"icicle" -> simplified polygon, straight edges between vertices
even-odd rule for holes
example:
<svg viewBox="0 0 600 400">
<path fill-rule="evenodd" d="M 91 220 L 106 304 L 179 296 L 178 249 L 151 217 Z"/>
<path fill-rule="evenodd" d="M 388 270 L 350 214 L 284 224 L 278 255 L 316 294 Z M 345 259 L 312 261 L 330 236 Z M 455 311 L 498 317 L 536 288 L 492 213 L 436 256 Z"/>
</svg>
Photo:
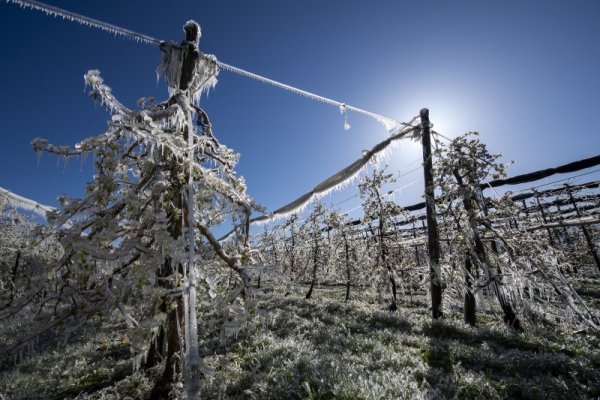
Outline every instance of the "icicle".
<svg viewBox="0 0 600 400">
<path fill-rule="evenodd" d="M 188 398 L 196 398 L 199 390 L 199 374 L 201 370 L 202 363 L 199 355 L 198 342 L 197 322 L 196 299 L 196 291 L 197 273 L 195 263 L 195 236 L 194 231 L 195 219 L 194 215 L 195 211 L 194 206 L 193 190 L 194 182 L 193 177 L 194 155 L 193 145 L 194 143 L 194 127 L 192 119 L 192 112 L 191 108 L 188 104 L 190 100 L 187 95 L 177 96 L 177 102 L 186 114 L 186 123 L 188 130 L 188 149 L 187 154 L 189 171 L 188 172 L 187 198 L 188 216 L 187 238 L 188 252 L 187 269 L 186 290 L 184 293 L 184 321 L 186 345 L 185 360 L 184 366 L 186 390 L 188 394 Z"/>
<path fill-rule="evenodd" d="M 225 338 L 230 337 L 232 337 L 237 340 L 240 329 L 241 326 L 239 321 L 234 319 L 235 320 L 229 321 L 225 321 L 224 323 L 223 330 Z"/>
<path fill-rule="evenodd" d="M 347 108 L 346 104 L 342 103 L 339 107 L 340 113 L 341 114 L 344 116 L 344 128 L 346 131 L 350 130 L 351 127 L 349 123 L 348 122 L 347 112 Z"/>
<path fill-rule="evenodd" d="M 32 146 L 36 154 L 37 161 L 38 167 L 40 162 L 41 156 L 44 150 L 45 150 L 49 143 L 47 139 L 36 137 L 30 143 Z"/>
</svg>

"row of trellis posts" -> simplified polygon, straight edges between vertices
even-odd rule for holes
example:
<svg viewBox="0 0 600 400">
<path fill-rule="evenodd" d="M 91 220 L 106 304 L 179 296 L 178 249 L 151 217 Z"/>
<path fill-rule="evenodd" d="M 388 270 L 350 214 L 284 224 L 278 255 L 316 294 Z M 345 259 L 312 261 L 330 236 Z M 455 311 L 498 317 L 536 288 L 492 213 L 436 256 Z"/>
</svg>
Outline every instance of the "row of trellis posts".
<svg viewBox="0 0 600 400">
<path fill-rule="evenodd" d="M 511 229 L 523 229 L 527 231 L 543 230 L 547 232 L 548 242 L 553 248 L 568 246 L 570 250 L 581 244 L 574 240 L 573 229 L 579 229 L 583 235 L 587 249 L 579 251 L 589 253 L 596 266 L 600 271 L 600 261 L 594 238 L 593 230 L 588 226 L 600 224 L 600 219 L 596 212 L 599 207 L 600 193 L 583 194 L 587 191 L 600 188 L 600 180 L 581 184 L 558 187 L 542 191 L 534 189 L 514 195 L 510 199 L 518 209 L 518 214 L 508 219 L 507 223 Z M 424 108 L 420 111 L 425 191 L 425 202 L 400 207 L 405 211 L 413 212 L 425 209 L 425 214 L 402 215 L 391 224 L 396 228 L 391 232 L 383 233 L 384 236 L 393 235 L 399 239 L 398 245 L 414 247 L 416 268 L 403 268 L 400 272 L 404 273 L 413 270 L 429 270 L 432 317 L 436 320 L 442 316 L 442 291 L 444 284 L 441 275 L 442 243 L 451 241 L 448 229 L 452 228 L 445 212 L 437 212 L 436 206 L 442 199 L 436 199 L 433 168 L 432 145 L 432 133 L 428 109 Z M 574 172 L 600 165 L 600 155 L 555 167 L 479 184 L 481 190 L 495 187 L 532 182 L 557 174 Z M 496 293 L 508 321 L 517 319 L 509 302 L 502 293 L 502 271 L 497 271 L 499 280 L 490 288 Z M 464 315 L 466 323 L 475 324 L 475 296 L 468 289 L 465 293 Z M 488 238 L 483 237 L 474 241 L 474 251 L 479 254 L 475 257 L 484 260 L 486 251 L 484 244 Z M 494 207 L 492 202 L 483 196 L 477 199 L 485 215 Z M 420 247 L 427 242 L 428 265 L 423 265 Z M 352 229 L 359 236 L 344 239 L 354 240 L 362 237 L 361 232 L 367 235 L 369 228 Z M 467 213 L 474 211 L 472 201 L 462 201 Z M 499 254 L 499 247 L 494 239 L 490 243 L 492 253 Z M 465 260 L 465 270 L 472 272 L 474 267 L 468 257 Z M 365 223 L 361 220 L 348 222 L 348 226 L 359 226 Z M 412 228 L 400 228 L 412 223 Z M 315 278 L 313 270 L 312 288 Z M 472 283 L 464 282 L 471 288 Z M 345 296 L 348 298 L 349 285 Z M 472 229 L 476 230 L 476 220 Z M 328 232 L 331 228 L 322 228 Z M 422 235 L 425 230 L 428 236 Z M 420 220 L 421 226 L 416 226 Z M 395 285 L 392 281 L 392 291 Z"/>
</svg>

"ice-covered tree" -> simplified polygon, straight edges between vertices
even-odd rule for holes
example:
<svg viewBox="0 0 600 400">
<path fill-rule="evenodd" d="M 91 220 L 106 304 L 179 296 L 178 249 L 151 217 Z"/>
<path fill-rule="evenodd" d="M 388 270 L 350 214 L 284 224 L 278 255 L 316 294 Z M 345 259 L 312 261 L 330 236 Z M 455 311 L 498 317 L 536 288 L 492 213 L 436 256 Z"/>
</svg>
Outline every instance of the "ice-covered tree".
<svg viewBox="0 0 600 400">
<path fill-rule="evenodd" d="M 284 254 L 281 261 L 282 265 L 282 274 L 288 274 L 292 280 L 298 269 L 298 257 L 300 244 L 299 235 L 300 228 L 297 214 L 292 214 L 282 226 L 281 228 L 283 232 L 282 237 Z"/>
<path fill-rule="evenodd" d="M 477 133 L 472 132 L 456 138 L 446 146 L 440 144 L 436 152 L 435 176 L 437 185 L 443 194 L 440 210 L 440 214 L 446 214 L 454 225 L 451 235 L 452 246 L 447 256 L 452 258 L 448 263 L 463 266 L 464 280 L 458 287 L 464 289 L 464 301 L 465 321 L 470 324 L 475 324 L 475 307 L 477 298 L 483 301 L 490 292 L 496 297 L 502 309 L 504 322 L 513 329 L 520 331 L 523 327 L 517 315 L 518 311 L 532 320 L 546 319 L 555 322 L 584 323 L 593 328 L 598 329 L 598 321 L 572 287 L 561 271 L 561 258 L 555 249 L 547 245 L 547 240 L 524 227 L 518 228 L 509 223 L 519 216 L 519 211 L 510 198 L 510 193 L 487 199 L 483 197 L 481 185 L 490 180 L 505 177 L 507 165 L 500 162 L 500 155 L 489 153 L 485 145 L 477 137 Z"/>
<path fill-rule="evenodd" d="M 317 276 L 320 269 L 322 269 L 327 261 L 326 254 L 326 249 L 327 245 L 324 241 L 325 215 L 327 211 L 325 207 L 320 201 L 316 201 L 311 212 L 306 219 L 304 225 L 304 229 L 306 233 L 307 241 L 310 249 L 308 253 L 310 258 L 311 271 L 309 279 L 310 279 L 310 286 L 308 291 L 306 294 L 306 299 L 310 299 L 317 281 Z"/>
<path fill-rule="evenodd" d="M 154 398 L 164 398 L 173 388 L 173 383 L 179 374 L 183 375 L 188 398 L 198 398 L 201 376 L 211 373 L 199 357 L 197 309 L 199 294 L 214 298 L 222 267 L 215 267 L 211 260 L 216 256 L 225 268 L 235 272 L 237 284 L 226 298 L 252 297 L 249 286 L 248 270 L 253 261 L 248 242 L 247 220 L 254 206 L 247 194 L 243 178 L 236 177 L 234 169 L 239 156 L 216 140 L 207 114 L 196 104 L 200 94 L 215 84 L 218 71 L 215 59 L 199 52 L 200 27 L 192 20 L 183 27 L 187 37 L 181 44 L 165 43 L 161 45 L 163 61 L 159 69 L 165 76 L 170 90 L 170 98 L 161 104 L 147 98 L 139 102 L 139 110 L 132 110 L 118 101 L 97 71 L 89 71 L 85 76 L 86 85 L 91 86 L 91 97 L 108 109 L 112 115 L 105 133 L 84 140 L 72 147 L 51 145 L 47 140 L 38 138 L 31 142 L 36 152 L 49 152 L 66 158 L 93 153 L 96 172 L 81 199 L 61 198 L 61 208 L 48 216 L 50 224 L 45 230 L 56 235 L 64 250 L 62 256 L 45 275 L 57 282 L 55 291 L 44 294 L 41 309 L 55 311 L 49 323 L 57 321 L 67 325 L 118 310 L 126 321 L 136 366 L 150 366 L 164 360 L 164 370 L 152 393 Z M 213 235 L 210 228 L 230 217 L 237 226 L 233 243 L 225 248 Z M 14 314 L 18 309 L 12 306 L 1 312 Z"/>
<path fill-rule="evenodd" d="M 364 176 L 358 185 L 364 213 L 362 222 L 367 226 L 371 234 L 370 238 L 374 243 L 372 250 L 374 256 L 375 270 L 383 269 L 386 273 L 391 287 L 391 302 L 389 309 L 393 311 L 397 310 L 397 286 L 395 268 L 391 254 L 391 243 L 393 240 L 389 234 L 395 230 L 393 223 L 393 217 L 402 213 L 402 208 L 393 201 L 386 199 L 383 186 L 387 184 L 395 182 L 393 175 L 388 173 L 384 170 L 375 170 L 371 176 Z"/>
<path fill-rule="evenodd" d="M 361 246 L 357 241 L 351 226 L 351 222 L 347 215 L 341 213 L 335 210 L 331 210 L 327 215 L 325 220 L 326 224 L 326 228 L 329 235 L 331 254 L 329 261 L 331 273 L 335 279 L 342 278 L 346 286 L 344 298 L 346 302 L 350 300 L 350 288 L 352 284 L 357 282 L 358 262 L 357 247 Z"/>
<path fill-rule="evenodd" d="M 16 334 L 23 331 L 22 320 L 13 317 L 17 311 L 31 317 L 38 315 L 36 327 L 43 325 L 44 315 L 38 314 L 38 304 L 41 299 L 40 292 L 51 290 L 50 281 L 45 279 L 40 279 L 49 269 L 49 265 L 61 256 L 62 249 L 53 234 L 43 237 L 39 235 L 39 225 L 33 221 L 33 217 L 25 213 L 20 213 L 8 198 L 0 195 L 0 318 L 2 329 L 0 329 L 0 349 L 6 350 L 13 349 L 22 356 L 24 348 L 21 344 L 27 344 L 26 338 L 20 337 L 16 343 L 12 342 L 10 338 L 14 338 Z M 35 330 L 32 325 L 27 331 Z"/>
</svg>

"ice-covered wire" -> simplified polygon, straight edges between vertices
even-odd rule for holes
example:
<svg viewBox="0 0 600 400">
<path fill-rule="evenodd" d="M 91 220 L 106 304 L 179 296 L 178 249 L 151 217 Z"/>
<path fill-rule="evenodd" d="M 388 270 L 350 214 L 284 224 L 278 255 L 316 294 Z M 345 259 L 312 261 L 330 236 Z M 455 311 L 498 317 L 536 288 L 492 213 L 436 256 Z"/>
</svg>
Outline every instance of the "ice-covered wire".
<svg viewBox="0 0 600 400">
<path fill-rule="evenodd" d="M 6 0 L 7 2 L 16 4 L 24 8 L 29 8 L 41 11 L 49 15 L 56 17 L 61 17 L 72 22 L 76 22 L 86 26 L 88 26 L 96 28 L 140 42 L 153 45 L 159 45 L 161 41 L 157 39 L 108 23 L 76 13 L 57 7 L 33 0 Z"/>
<path fill-rule="evenodd" d="M 236 67 L 219 61 L 217 61 L 217 65 L 222 69 L 243 76 L 283 89 L 308 98 L 338 107 L 343 112 L 348 110 L 365 115 L 381 123 L 392 135 L 397 133 L 408 124 L 345 103 L 328 98 L 291 86 Z M 139 42 L 152 45 L 159 45 L 162 41 L 144 34 L 139 33 L 108 23 L 73 12 L 34 0 L 5 0 L 9 3 L 13 3 L 25 8 L 29 8 L 41 11 L 51 16 L 58 17 L 87 26 L 96 28 Z"/>
<path fill-rule="evenodd" d="M 360 196 L 360 193 L 357 193 L 353 195 L 335 203 L 331 204 L 332 208 L 344 203 L 355 198 Z M 398 172 L 400 173 L 397 175 L 397 179 L 398 178 L 405 176 L 413 172 L 420 170 L 422 167 L 422 165 L 420 165 L 416 168 L 415 168 L 403 173 Z M 412 165 L 418 162 L 422 162 L 421 158 L 416 160 L 404 166 L 407 167 Z M 402 189 L 402 187 L 392 189 L 394 192 L 400 189 Z"/>
<path fill-rule="evenodd" d="M 311 202 L 347 185 L 351 182 L 366 168 L 369 163 L 373 163 L 377 164 L 386 154 L 396 141 L 409 137 L 415 139 L 419 139 L 421 130 L 418 125 L 413 126 L 418 117 L 414 117 L 409 124 L 394 135 L 389 137 L 376 145 L 370 150 L 364 150 L 362 157 L 323 181 L 316 186 L 293 201 L 268 214 L 263 215 L 252 219 L 250 223 L 267 223 L 277 219 L 285 218 L 304 209 Z"/>
<path fill-rule="evenodd" d="M 0 187 L 0 196 L 5 198 L 8 203 L 12 206 L 16 208 L 20 208 L 34 213 L 39 216 L 46 218 L 46 213 L 51 212 L 56 210 L 55 208 L 45 205 L 39 203 L 35 201 L 18 195 Z"/>
<path fill-rule="evenodd" d="M 292 92 L 323 103 L 333 105 L 339 108 L 343 111 L 348 110 L 365 115 L 383 124 L 388 131 L 396 130 L 408 124 L 403 123 L 392 118 L 387 117 L 338 101 L 315 94 L 271 79 L 244 70 L 218 61 L 219 67 L 230 72 L 254 79 L 261 82 Z"/>
</svg>

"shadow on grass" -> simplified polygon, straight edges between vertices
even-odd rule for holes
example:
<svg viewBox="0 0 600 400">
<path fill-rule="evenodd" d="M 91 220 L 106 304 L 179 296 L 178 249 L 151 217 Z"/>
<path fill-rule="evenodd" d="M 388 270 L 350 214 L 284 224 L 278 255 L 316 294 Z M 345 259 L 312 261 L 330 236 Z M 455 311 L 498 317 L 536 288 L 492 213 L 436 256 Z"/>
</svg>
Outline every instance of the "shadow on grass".
<svg viewBox="0 0 600 400">
<path fill-rule="evenodd" d="M 427 337 L 427 346 L 421 350 L 421 356 L 423 360 L 428 366 L 424 378 L 428 386 L 427 391 L 430 398 L 450 398 L 454 397 L 456 390 L 454 384 L 454 361 L 452 355 L 450 342 L 444 338 L 424 332 Z M 433 321 L 427 325 L 429 328 L 429 333 L 439 331 L 444 325 L 443 321 Z"/>
<path fill-rule="evenodd" d="M 600 361 L 600 353 L 594 350 L 596 342 L 565 340 L 558 331 L 548 327 L 548 332 L 531 327 L 526 334 L 514 334 L 508 331 L 491 315 L 483 315 L 482 327 L 472 328 L 455 319 L 432 322 L 421 300 L 402 304 L 397 312 L 385 311 L 385 306 L 365 297 L 344 304 L 341 294 L 329 289 L 320 293 L 318 289 L 311 300 L 293 297 L 275 299 L 264 305 L 269 311 L 279 313 L 276 322 L 260 335 L 248 334 L 233 353 L 235 367 L 220 372 L 212 387 L 206 388 L 206 398 L 213 398 L 217 394 L 232 398 L 295 399 L 344 399 L 415 398 L 419 391 L 433 398 L 490 399 L 519 398 L 597 398 L 600 394 L 600 377 L 597 372 Z M 412 395 L 401 387 L 411 383 Z M 586 344 L 590 346 L 588 354 L 581 351 Z"/>
<path fill-rule="evenodd" d="M 570 347 L 558 336 L 551 338 L 543 336 L 545 332 L 531 332 L 527 334 L 519 334 L 509 331 L 502 332 L 484 327 L 474 328 L 463 326 L 456 322 L 446 321 L 436 321 L 423 324 L 422 332 L 428 339 L 430 346 L 422 351 L 423 358 L 430 367 L 430 374 L 425 378 L 430 384 L 435 381 L 434 377 L 444 371 L 454 380 L 456 388 L 446 388 L 442 394 L 446 397 L 458 396 L 460 398 L 533 398 L 537 399 L 556 398 L 597 398 L 600 394 L 600 383 L 594 358 L 586 357 L 576 348 Z"/>
</svg>

